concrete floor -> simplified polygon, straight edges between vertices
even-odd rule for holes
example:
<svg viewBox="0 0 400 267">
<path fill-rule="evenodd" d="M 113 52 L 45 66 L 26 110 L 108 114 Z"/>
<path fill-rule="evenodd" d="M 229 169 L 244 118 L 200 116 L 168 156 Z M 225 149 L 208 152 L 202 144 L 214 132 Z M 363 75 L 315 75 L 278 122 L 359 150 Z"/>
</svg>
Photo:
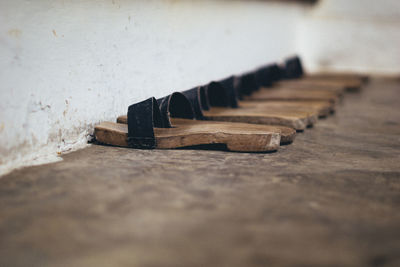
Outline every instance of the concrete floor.
<svg viewBox="0 0 400 267">
<path fill-rule="evenodd" d="M 400 83 L 395 81 L 374 80 L 359 94 L 348 94 L 334 116 L 318 122 L 317 126 L 298 135 L 294 144 L 282 147 L 278 153 L 254 154 L 189 150 L 147 151 L 94 145 L 86 149 L 65 155 L 62 162 L 18 170 L 0 179 L 0 266 L 271 266 L 275 265 L 298 266 L 400 266 Z"/>
</svg>

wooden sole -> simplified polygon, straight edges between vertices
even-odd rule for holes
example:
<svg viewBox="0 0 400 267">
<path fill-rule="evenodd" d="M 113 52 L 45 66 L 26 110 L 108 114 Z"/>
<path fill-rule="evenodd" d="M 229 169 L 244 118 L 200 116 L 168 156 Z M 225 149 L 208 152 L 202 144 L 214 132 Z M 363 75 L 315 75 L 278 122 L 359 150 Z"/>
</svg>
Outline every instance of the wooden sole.
<svg viewBox="0 0 400 267">
<path fill-rule="evenodd" d="M 272 132 L 279 133 L 281 136 L 280 144 L 283 145 L 289 144 L 293 142 L 295 138 L 296 134 L 296 130 L 292 128 L 276 125 L 261 125 L 266 133 Z M 250 125 L 249 124 L 242 121 L 242 123 L 223 122 L 221 123 L 227 126 L 231 125 L 233 127 L 237 127 L 239 123 L 243 126 L 240 127 L 244 127 L 248 125 Z M 175 118 L 171 118 L 173 125 L 178 124 L 183 124 L 188 123 L 188 120 L 179 119 Z M 126 124 L 127 122 L 127 117 L 128 116 L 124 115 L 123 116 L 119 116 L 117 119 L 117 123 Z M 203 123 L 212 123 L 214 124 L 218 122 L 210 121 L 200 121 L 196 120 L 195 122 Z M 189 120 L 189 122 L 194 123 Z"/>
<path fill-rule="evenodd" d="M 298 90 L 302 90 L 323 91 L 328 91 L 333 93 L 339 96 L 341 96 L 346 92 L 346 88 L 344 86 L 340 86 L 331 84 L 315 84 L 309 81 L 301 80 L 289 80 L 287 81 L 281 81 L 276 83 L 275 82 L 273 87 L 276 89 L 282 89 L 286 88 L 287 89 Z"/>
<path fill-rule="evenodd" d="M 312 79 L 332 79 L 336 80 L 349 79 L 355 79 L 361 81 L 365 80 L 368 76 L 362 74 L 347 72 L 319 72 L 315 73 L 308 73 L 301 78 Z"/>
<path fill-rule="evenodd" d="M 305 112 L 308 111 L 317 112 L 319 118 L 326 117 L 335 112 L 335 105 L 328 101 L 308 101 L 304 100 L 292 101 L 266 100 L 264 101 L 240 101 L 240 106 L 243 107 L 256 106 L 260 106 L 267 109 L 279 108 L 292 111 L 301 111 Z"/>
<path fill-rule="evenodd" d="M 351 73 L 315 73 L 311 74 L 307 74 L 300 78 L 302 79 L 311 80 L 320 80 L 339 81 L 348 83 L 361 84 L 361 85 L 367 81 L 368 81 L 369 77 L 366 75 L 357 74 Z"/>
<path fill-rule="evenodd" d="M 299 115 L 307 114 L 311 118 L 311 123 L 315 123 L 317 118 L 319 117 L 319 110 L 311 106 L 303 105 L 299 105 L 297 101 L 296 102 L 290 101 L 284 102 L 286 101 L 278 101 L 282 104 L 275 104 L 271 100 L 270 102 L 266 101 L 267 102 L 261 101 L 240 101 L 239 106 L 244 109 L 255 109 L 266 112 L 276 112 L 289 113 Z"/>
<path fill-rule="evenodd" d="M 207 111 L 203 111 L 204 116 L 209 120 L 217 121 L 240 122 L 255 124 L 272 125 L 276 125 L 289 127 L 301 131 L 308 127 L 313 125 L 318 120 L 318 113 L 284 110 L 280 108 L 274 109 L 268 109 L 262 106 L 249 106 L 247 107 L 241 107 L 236 109 L 221 107 L 212 107 Z"/>
<path fill-rule="evenodd" d="M 295 80 L 283 81 L 282 83 L 286 84 L 287 83 L 295 83 L 310 87 L 315 86 L 323 88 L 323 87 L 330 88 L 341 88 L 344 90 L 356 90 L 362 87 L 363 83 L 364 82 L 360 79 L 352 78 L 316 78 L 318 77 L 311 78 L 307 78 L 307 75 L 306 77 Z"/>
<path fill-rule="evenodd" d="M 334 104 L 339 102 L 341 96 L 338 96 L 333 92 L 317 90 L 300 90 L 284 88 L 262 88 L 259 90 L 254 92 L 249 96 L 245 96 L 243 100 L 258 101 L 270 100 L 289 101 L 299 101 L 297 100 L 305 101 L 303 100 L 310 101 L 328 101 Z"/>
<path fill-rule="evenodd" d="M 154 132 L 156 141 L 156 147 L 162 149 L 167 149 L 185 147 L 208 144 L 225 144 L 228 150 L 242 152 L 266 152 L 275 151 L 279 148 L 281 136 L 279 131 L 271 131 L 271 127 L 260 125 L 205 121 L 171 118 L 172 128 L 154 128 Z M 126 124 L 110 122 L 103 122 L 95 127 L 95 134 L 96 140 L 102 143 L 117 146 L 128 147 L 127 138 L 128 129 Z"/>
</svg>

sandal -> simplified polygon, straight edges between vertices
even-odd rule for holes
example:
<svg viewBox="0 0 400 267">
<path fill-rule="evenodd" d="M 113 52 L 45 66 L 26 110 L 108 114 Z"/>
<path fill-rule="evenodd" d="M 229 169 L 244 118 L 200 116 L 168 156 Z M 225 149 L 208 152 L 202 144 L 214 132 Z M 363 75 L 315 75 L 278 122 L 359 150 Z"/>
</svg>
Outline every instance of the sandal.
<svg viewBox="0 0 400 267">
<path fill-rule="evenodd" d="M 238 89 L 237 90 L 240 98 L 245 100 L 252 101 L 277 100 L 280 101 L 328 101 L 334 104 L 338 102 L 342 96 L 341 92 L 325 90 L 321 90 L 317 88 L 303 88 L 303 89 L 295 87 L 290 88 L 284 87 L 270 87 L 266 88 L 264 84 L 257 77 L 256 73 L 248 73 L 241 76 L 237 79 L 240 79 L 240 83 L 237 85 Z M 270 79 L 275 81 L 280 78 L 276 78 L 276 77 L 281 75 L 282 70 L 278 71 L 275 71 L 279 74 L 274 74 L 275 78 Z M 270 68 L 277 68 L 275 65 Z"/>
<path fill-rule="evenodd" d="M 338 86 L 348 91 L 358 91 L 362 86 L 362 85 L 368 81 L 368 76 L 364 75 L 348 73 L 333 73 L 329 74 L 325 73 L 315 74 L 305 74 L 304 71 L 301 60 L 298 56 L 294 56 L 285 60 L 284 67 L 284 71 L 286 79 L 300 79 L 302 83 L 307 84 L 310 86 L 314 85 L 318 86 Z"/>
</svg>

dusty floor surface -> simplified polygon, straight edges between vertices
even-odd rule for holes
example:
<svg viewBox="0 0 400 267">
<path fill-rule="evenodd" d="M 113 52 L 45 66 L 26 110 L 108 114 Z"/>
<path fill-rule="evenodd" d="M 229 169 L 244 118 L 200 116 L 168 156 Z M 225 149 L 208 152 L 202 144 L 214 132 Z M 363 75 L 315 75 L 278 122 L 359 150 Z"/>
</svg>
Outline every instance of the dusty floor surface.
<svg viewBox="0 0 400 267">
<path fill-rule="evenodd" d="M 298 135 L 294 144 L 282 147 L 279 152 L 270 154 L 254 154 L 191 150 L 147 151 L 93 145 L 89 148 L 66 155 L 63 162 L 18 170 L 0 179 L 0 266 L 275 266 L 400 266 L 400 82 L 374 80 L 359 94 L 348 94 L 334 116 L 318 122 L 317 126 Z"/>
</svg>

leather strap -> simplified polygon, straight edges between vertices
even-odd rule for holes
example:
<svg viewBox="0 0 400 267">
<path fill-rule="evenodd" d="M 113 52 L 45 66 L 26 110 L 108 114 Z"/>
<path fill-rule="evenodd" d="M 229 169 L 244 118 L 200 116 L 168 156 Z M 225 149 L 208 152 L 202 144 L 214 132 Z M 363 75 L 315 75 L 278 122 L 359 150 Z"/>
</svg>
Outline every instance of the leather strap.
<svg viewBox="0 0 400 267">
<path fill-rule="evenodd" d="M 273 79 L 272 74 L 272 67 L 269 65 L 260 68 L 256 70 L 255 75 L 257 83 L 259 86 L 268 87 L 272 86 Z"/>
<path fill-rule="evenodd" d="M 285 77 L 288 79 L 294 79 L 299 78 L 304 75 L 304 73 L 301 61 L 299 57 L 297 56 L 293 56 L 295 57 L 288 58 L 285 62 Z"/>
<path fill-rule="evenodd" d="M 210 106 L 225 107 L 229 107 L 229 101 L 227 93 L 224 86 L 222 86 L 222 83 L 218 82 L 212 82 L 207 85 L 207 91 L 208 99 Z"/>
<path fill-rule="evenodd" d="M 255 74 L 253 73 L 248 73 L 241 76 L 240 77 L 238 86 L 239 88 L 239 96 L 248 95 L 257 90 L 258 90 L 258 86 L 256 81 Z"/>
<path fill-rule="evenodd" d="M 270 71 L 272 82 L 275 82 L 280 80 L 284 78 L 284 72 L 283 68 L 282 68 L 277 64 L 273 64 L 268 67 L 270 67 Z"/>
<path fill-rule="evenodd" d="M 154 127 L 158 127 L 160 128 L 164 127 L 157 101 L 154 97 L 148 99 L 138 103 L 129 106 L 127 114 L 128 126 L 128 143 L 130 147 L 137 148 L 142 148 L 151 149 L 156 147 L 156 142 L 154 134 Z"/>
<path fill-rule="evenodd" d="M 196 87 L 191 89 L 182 92 L 182 93 L 190 102 L 194 112 L 195 118 L 199 120 L 205 120 L 204 116 L 202 112 L 202 107 L 205 103 L 200 103 L 207 100 L 203 98 L 206 96 L 201 97 L 201 91 L 204 95 L 205 92 L 204 89 L 202 91 L 201 89 L 201 87 Z"/>
<path fill-rule="evenodd" d="M 174 92 L 174 93 L 163 98 L 159 100 L 162 120 L 170 126 L 171 126 L 170 117 L 176 118 L 195 119 L 194 111 L 191 103 L 185 95 L 179 92 Z"/>
<path fill-rule="evenodd" d="M 234 76 L 230 76 L 230 77 L 224 79 L 220 81 L 219 81 L 224 88 L 228 99 L 229 105 L 229 106 L 233 108 L 237 108 L 238 106 L 237 86 L 236 85 L 238 82 L 238 78 Z"/>
<path fill-rule="evenodd" d="M 210 105 L 208 99 L 208 95 L 206 86 L 200 86 L 199 89 L 200 101 L 199 101 L 201 105 L 202 110 L 208 110 L 210 109 Z"/>
</svg>

